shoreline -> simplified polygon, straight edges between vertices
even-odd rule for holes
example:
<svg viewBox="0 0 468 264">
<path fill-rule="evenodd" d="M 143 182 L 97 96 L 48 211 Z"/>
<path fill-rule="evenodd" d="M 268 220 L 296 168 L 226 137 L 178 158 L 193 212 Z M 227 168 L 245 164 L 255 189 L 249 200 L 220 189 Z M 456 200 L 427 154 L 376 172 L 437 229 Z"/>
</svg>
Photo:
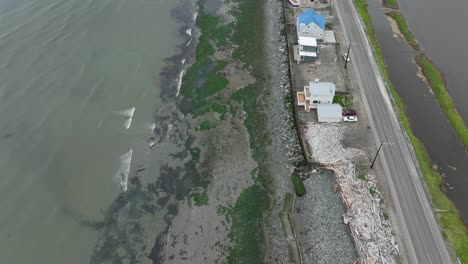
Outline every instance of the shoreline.
<svg viewBox="0 0 468 264">
<path fill-rule="evenodd" d="M 181 179 L 190 188 L 188 196 L 181 196 L 168 220 L 170 227 L 160 234 L 153 249 L 155 262 L 211 262 L 222 260 L 232 263 L 242 261 L 250 263 L 258 263 L 263 262 L 269 241 L 264 236 L 268 229 L 264 225 L 267 210 L 272 206 L 272 176 L 271 165 L 277 165 L 270 160 L 271 156 L 269 142 L 276 142 L 281 133 L 267 133 L 265 128 L 272 124 L 267 123 L 269 105 L 262 103 L 272 99 L 281 103 L 281 107 L 274 109 L 274 115 L 283 116 L 283 99 L 278 100 L 283 94 L 272 95 L 265 54 L 264 37 L 255 32 L 263 32 L 264 24 L 264 1 L 237 0 L 229 3 L 222 3 L 216 10 L 206 11 L 205 1 L 197 1 L 196 30 L 192 30 L 193 40 L 189 40 L 189 44 L 196 43 L 193 64 L 188 58 L 186 63 L 191 63 L 184 71 L 177 100 L 177 105 L 182 114 L 182 118 L 189 123 L 184 151 L 178 154 L 184 161 L 185 176 Z M 285 156 L 284 146 L 281 155 L 282 169 L 290 170 L 294 154 L 294 144 L 286 149 L 291 156 Z M 287 258 L 287 252 L 273 252 L 275 258 Z M 253 28 L 250 17 L 255 17 L 257 22 Z M 198 41 L 194 40 L 199 32 Z M 176 95 L 177 89 L 171 91 Z M 180 242 L 181 237 L 187 238 Z M 175 61 L 181 61 L 179 56 Z"/>
</svg>

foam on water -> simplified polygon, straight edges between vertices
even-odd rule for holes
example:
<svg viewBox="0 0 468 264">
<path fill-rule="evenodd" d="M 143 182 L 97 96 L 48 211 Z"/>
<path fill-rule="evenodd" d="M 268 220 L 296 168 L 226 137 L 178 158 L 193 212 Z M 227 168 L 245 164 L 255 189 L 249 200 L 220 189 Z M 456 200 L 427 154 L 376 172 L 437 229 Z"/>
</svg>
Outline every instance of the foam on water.
<svg viewBox="0 0 468 264">
<path fill-rule="evenodd" d="M 151 133 L 153 133 L 156 126 L 156 123 L 155 122 L 151 124 L 148 124 L 148 128 L 149 128 Z"/>
<path fill-rule="evenodd" d="M 182 83 L 182 79 L 184 74 L 184 70 L 182 70 L 179 75 L 178 80 L 177 87 L 177 91 L 176 96 L 180 95 L 179 94 Z M 181 62 L 182 66 L 183 66 L 186 60 L 184 59 L 182 59 Z"/>
<path fill-rule="evenodd" d="M 134 107 L 124 110 L 120 111 L 119 110 L 119 114 L 123 116 L 127 116 L 128 118 L 124 123 L 124 127 L 127 129 L 129 129 L 131 125 L 134 113 L 136 108 Z"/>
<path fill-rule="evenodd" d="M 184 72 L 184 70 L 182 70 L 179 75 L 177 87 L 177 91 L 176 96 L 180 95 L 179 94 L 182 83 L 182 79 Z"/>
<path fill-rule="evenodd" d="M 124 110 L 119 111 L 118 113 L 123 116 L 132 117 L 135 111 L 135 107 L 134 107 Z"/>
<path fill-rule="evenodd" d="M 131 148 L 129 151 L 123 154 L 120 158 L 120 166 L 117 172 L 114 177 L 114 178 L 121 188 L 121 190 L 125 192 L 127 190 L 128 182 L 128 177 L 130 170 L 131 161 L 132 155 L 133 150 Z"/>
<path fill-rule="evenodd" d="M 186 34 L 189 36 L 192 36 L 192 28 L 190 28 L 186 30 Z"/>
</svg>

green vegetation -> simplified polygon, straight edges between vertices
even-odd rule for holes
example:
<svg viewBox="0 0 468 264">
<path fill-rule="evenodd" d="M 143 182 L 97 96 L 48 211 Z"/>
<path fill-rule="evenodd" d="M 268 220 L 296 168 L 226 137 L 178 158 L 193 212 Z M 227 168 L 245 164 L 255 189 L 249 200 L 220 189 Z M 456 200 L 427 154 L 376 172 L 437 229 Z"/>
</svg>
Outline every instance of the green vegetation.
<svg viewBox="0 0 468 264">
<path fill-rule="evenodd" d="M 211 110 L 219 114 L 220 114 L 222 120 L 226 119 L 225 118 L 225 116 L 228 111 L 227 107 L 224 105 L 218 103 L 214 103 L 212 104 L 211 105 Z"/>
<path fill-rule="evenodd" d="M 292 175 L 291 177 L 296 191 L 296 193 L 299 197 L 300 196 L 304 195 L 306 191 L 301 178 L 300 177 L 296 175 Z"/>
<path fill-rule="evenodd" d="M 388 12 L 387 15 L 393 18 L 396 22 L 400 31 L 404 36 L 410 46 L 415 50 L 420 50 L 420 47 L 413 35 L 410 31 L 406 22 L 405 18 L 399 12 L 393 11 L 392 12 Z"/>
<path fill-rule="evenodd" d="M 325 25 L 325 29 L 328 30 L 332 30 L 333 28 L 333 24 L 330 22 L 326 22 Z"/>
<path fill-rule="evenodd" d="M 369 187 L 369 192 L 371 196 L 376 197 L 378 196 L 378 194 L 375 188 L 371 187 L 370 189 Z"/>
<path fill-rule="evenodd" d="M 216 127 L 215 123 L 211 121 L 207 120 L 204 120 L 200 123 L 199 130 L 204 131 L 206 131 Z"/>
<path fill-rule="evenodd" d="M 362 173 L 358 174 L 357 178 L 363 181 L 366 181 L 367 180 L 366 175 L 366 173 Z"/>
<path fill-rule="evenodd" d="M 228 210 L 227 214 L 232 223 L 231 228 L 230 237 L 234 243 L 234 245 L 231 249 L 227 258 L 228 263 L 263 263 L 262 245 L 260 241 L 263 217 L 263 212 L 268 208 L 269 204 L 268 197 L 265 189 L 256 184 L 244 190 L 236 202 L 235 206 Z"/>
<path fill-rule="evenodd" d="M 283 212 L 291 212 L 293 208 L 294 198 L 293 194 L 289 193 L 286 193 L 285 195 L 283 207 Z"/>
<path fill-rule="evenodd" d="M 395 9 L 398 9 L 399 7 L 397 0 L 383 0 L 383 4 L 387 7 Z"/>
<path fill-rule="evenodd" d="M 384 219 L 387 220 L 389 219 L 389 216 L 387 212 L 384 212 L 383 215 Z"/>
<path fill-rule="evenodd" d="M 458 137 L 465 147 L 465 149 L 468 149 L 468 128 L 463 119 L 459 114 L 456 109 L 450 96 L 446 88 L 446 84 L 442 75 L 440 72 L 431 62 L 425 55 L 419 55 L 415 57 L 415 62 L 418 64 L 427 80 L 444 114 L 452 125 Z"/>
<path fill-rule="evenodd" d="M 194 117 L 203 115 L 211 110 L 210 101 L 214 101 L 210 97 L 222 90 L 228 85 L 229 81 L 220 73 L 226 66 L 227 62 L 219 60 L 215 60 L 213 56 L 215 52 L 215 46 L 222 46 L 227 44 L 232 32 L 232 25 L 223 25 L 221 18 L 208 15 L 201 11 L 197 17 L 196 25 L 201 29 L 201 35 L 195 53 L 195 62 L 192 66 L 188 68 L 186 73 L 183 78 L 180 93 L 184 96 L 179 105 L 180 110 L 186 114 L 192 114 Z M 203 5 L 203 1 L 200 1 L 199 5 Z"/>
<path fill-rule="evenodd" d="M 367 4 L 365 0 L 355 0 L 355 4 L 365 26 L 370 42 L 373 47 L 376 58 L 382 74 L 387 84 L 391 94 L 398 109 L 400 120 L 404 128 L 412 143 L 415 153 L 417 159 L 428 189 L 431 196 L 434 208 L 445 211 L 439 215 L 439 221 L 441 224 L 443 234 L 452 248 L 460 259 L 462 263 L 468 263 L 468 230 L 460 218 L 458 212 L 453 204 L 447 197 L 440 188 L 442 183 L 441 175 L 437 171 L 433 169 L 432 162 L 427 152 L 420 141 L 412 132 L 409 120 L 404 111 L 404 105 L 402 100 L 391 83 L 386 70 L 381 50 L 376 39 L 374 30 L 371 19 L 367 11 Z"/>
<path fill-rule="evenodd" d="M 262 229 L 263 213 L 270 207 L 270 200 L 266 188 L 270 182 L 267 165 L 265 161 L 266 154 L 265 145 L 267 146 L 268 134 L 263 128 L 265 116 L 257 102 L 266 87 L 264 83 L 267 79 L 264 69 L 265 57 L 263 43 L 263 0 L 233 0 L 235 8 L 230 12 L 237 20 L 232 37 L 232 41 L 237 47 L 233 53 L 233 58 L 242 61 L 252 76 L 256 79 L 255 83 L 236 91 L 232 96 L 232 100 L 239 103 L 243 110 L 247 113 L 244 124 L 249 134 L 249 140 L 252 156 L 258 164 L 258 169 L 252 172 L 255 181 L 254 185 L 243 191 L 229 215 L 232 220 L 230 235 L 233 240 L 233 244 L 229 251 L 227 259 L 229 263 L 263 263 L 263 238 Z"/>
<path fill-rule="evenodd" d="M 350 104 L 349 103 L 349 96 L 347 95 L 335 95 L 333 99 L 333 103 L 337 103 L 341 105 L 341 106 L 345 108 L 349 108 Z"/>
<path fill-rule="evenodd" d="M 208 195 L 206 190 L 205 190 L 201 192 L 196 192 L 192 195 L 194 203 L 198 206 L 207 205 L 208 203 Z"/>
</svg>

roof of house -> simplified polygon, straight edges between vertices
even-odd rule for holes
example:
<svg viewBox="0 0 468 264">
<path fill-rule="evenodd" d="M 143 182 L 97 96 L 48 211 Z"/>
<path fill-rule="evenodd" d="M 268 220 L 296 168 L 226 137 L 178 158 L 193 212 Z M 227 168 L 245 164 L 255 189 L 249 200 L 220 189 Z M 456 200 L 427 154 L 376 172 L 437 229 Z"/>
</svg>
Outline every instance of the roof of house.
<svg viewBox="0 0 468 264">
<path fill-rule="evenodd" d="M 317 39 L 312 37 L 308 37 L 300 36 L 299 35 L 298 40 L 299 45 L 306 46 L 311 46 L 316 47 L 317 45 Z"/>
<path fill-rule="evenodd" d="M 334 96 L 335 94 L 335 84 L 331 82 L 318 82 L 310 81 L 309 84 L 310 89 L 312 97 L 313 96 Z"/>
<path fill-rule="evenodd" d="M 326 118 L 332 118 L 341 119 L 342 115 L 342 107 L 338 104 L 319 104 L 317 107 L 317 113 L 319 117 L 319 119 Z"/>
<path fill-rule="evenodd" d="M 312 23 L 314 23 L 318 25 L 322 30 L 325 30 L 325 18 L 324 16 L 317 13 L 313 10 L 310 8 L 306 10 L 298 16 L 298 24 L 303 24 L 308 25 Z"/>
</svg>

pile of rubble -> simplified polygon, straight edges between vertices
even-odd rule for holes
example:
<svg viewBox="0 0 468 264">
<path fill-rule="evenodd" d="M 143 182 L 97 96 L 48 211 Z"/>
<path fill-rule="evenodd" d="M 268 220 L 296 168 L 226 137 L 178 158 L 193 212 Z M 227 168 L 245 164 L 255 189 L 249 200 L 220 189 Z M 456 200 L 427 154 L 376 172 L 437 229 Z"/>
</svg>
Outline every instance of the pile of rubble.
<svg viewBox="0 0 468 264">
<path fill-rule="evenodd" d="M 398 248 L 391 227 L 390 223 L 382 205 L 383 201 L 375 183 L 375 179 L 371 176 L 367 176 L 366 180 L 357 179 L 355 173 L 355 168 L 352 162 L 354 158 L 359 157 L 365 153 L 361 150 L 349 148 L 344 148 L 341 142 L 343 134 L 343 128 L 337 124 L 318 124 L 312 123 L 307 125 L 306 137 L 311 149 L 314 160 L 329 169 L 335 171 L 336 182 L 339 187 L 342 200 L 346 208 L 347 213 L 343 216 L 345 224 L 349 225 L 359 257 L 358 263 L 396 263 L 396 257 L 398 253 Z"/>
</svg>

